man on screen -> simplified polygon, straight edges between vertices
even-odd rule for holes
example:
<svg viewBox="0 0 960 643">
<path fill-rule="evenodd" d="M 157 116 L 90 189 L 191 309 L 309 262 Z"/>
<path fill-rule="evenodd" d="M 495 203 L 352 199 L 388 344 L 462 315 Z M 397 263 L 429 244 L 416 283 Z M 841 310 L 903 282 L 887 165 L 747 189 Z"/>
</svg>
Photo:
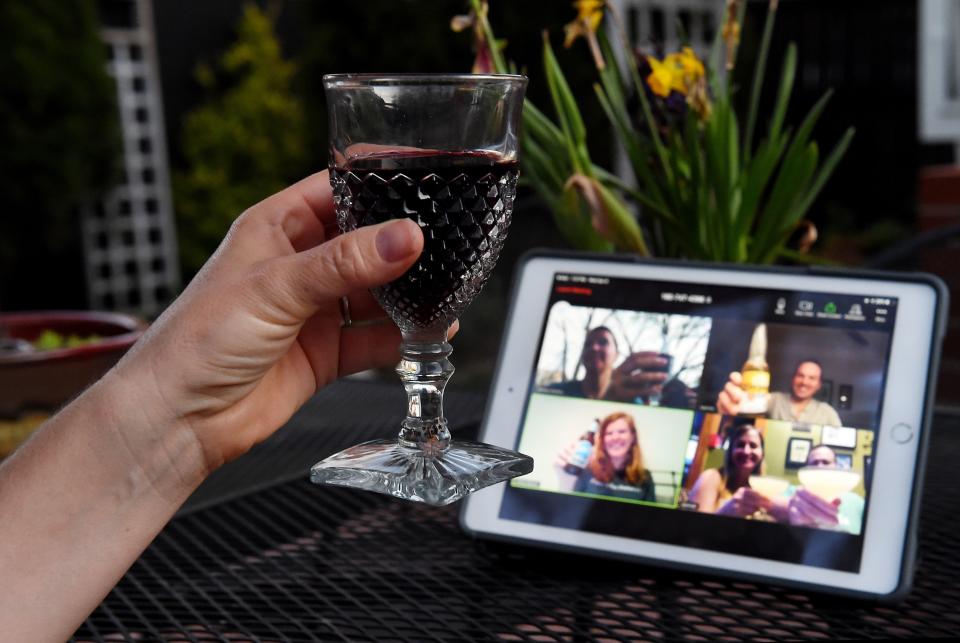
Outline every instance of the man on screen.
<svg viewBox="0 0 960 643">
<path fill-rule="evenodd" d="M 796 526 L 802 526 L 843 531 L 853 534 L 860 534 L 864 509 L 864 499 L 851 491 L 844 492 L 832 502 L 822 499 L 807 489 L 791 486 L 783 497 L 774 500 L 775 507 L 771 512 L 778 520 Z M 822 444 L 811 449 L 806 462 L 807 467 L 838 468 L 836 452 L 831 448 Z"/>
<path fill-rule="evenodd" d="M 791 384 L 791 392 L 771 392 L 766 416 L 771 419 L 834 426 L 843 426 L 838 414 L 830 404 L 814 399 L 822 385 L 822 366 L 818 361 L 811 359 L 804 359 L 797 364 Z M 727 415 L 738 415 L 740 408 L 740 404 L 745 394 L 742 387 L 742 375 L 738 372 L 732 372 L 724 388 L 720 393 L 716 404 L 718 412 Z"/>
</svg>

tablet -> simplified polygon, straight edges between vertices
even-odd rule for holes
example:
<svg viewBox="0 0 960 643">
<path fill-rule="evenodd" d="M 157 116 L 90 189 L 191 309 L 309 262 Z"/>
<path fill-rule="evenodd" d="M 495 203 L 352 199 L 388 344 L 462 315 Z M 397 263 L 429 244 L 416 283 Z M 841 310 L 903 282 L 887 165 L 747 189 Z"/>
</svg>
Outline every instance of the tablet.
<svg viewBox="0 0 960 643">
<path fill-rule="evenodd" d="M 478 536 L 673 566 L 864 597 L 897 598 L 907 593 L 912 577 L 917 516 L 946 297 L 942 282 L 931 276 L 810 269 L 778 269 L 638 260 L 620 257 L 539 252 L 528 255 L 519 269 L 481 439 L 532 455 L 536 466 L 530 474 L 476 493 L 465 502 L 460 519 L 465 530 Z"/>
</svg>

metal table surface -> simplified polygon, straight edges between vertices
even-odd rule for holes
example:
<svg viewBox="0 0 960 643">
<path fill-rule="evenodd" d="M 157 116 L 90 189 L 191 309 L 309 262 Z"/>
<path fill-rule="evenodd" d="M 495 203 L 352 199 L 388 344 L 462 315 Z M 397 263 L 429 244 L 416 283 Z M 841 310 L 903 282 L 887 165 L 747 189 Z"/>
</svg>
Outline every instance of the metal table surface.
<svg viewBox="0 0 960 643">
<path fill-rule="evenodd" d="M 939 416 L 935 423 L 921 518 L 920 560 L 913 593 L 897 606 L 842 599 L 772 586 L 476 541 L 459 531 L 457 505 L 436 509 L 375 494 L 312 485 L 306 478 L 311 463 L 359 440 L 394 435 L 405 397 L 397 384 L 348 381 L 326 388 L 269 440 L 210 477 L 75 634 L 76 641 L 312 641 L 316 640 L 425 641 L 595 641 L 761 639 L 876 639 L 960 636 L 960 521 L 954 472 L 960 457 L 960 420 Z M 452 390 L 447 397 L 447 411 L 463 438 L 476 428 L 483 410 L 483 396 Z"/>
</svg>

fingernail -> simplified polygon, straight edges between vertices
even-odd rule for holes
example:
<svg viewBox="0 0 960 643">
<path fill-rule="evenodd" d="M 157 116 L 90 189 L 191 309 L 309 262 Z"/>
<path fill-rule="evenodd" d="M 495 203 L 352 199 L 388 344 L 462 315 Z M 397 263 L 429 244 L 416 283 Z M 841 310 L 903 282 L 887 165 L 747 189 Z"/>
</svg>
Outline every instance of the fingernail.
<svg viewBox="0 0 960 643">
<path fill-rule="evenodd" d="M 387 223 L 378 231 L 375 242 L 378 253 L 383 260 L 389 262 L 395 262 L 406 258 L 413 252 L 415 244 L 411 226 L 403 220 L 398 220 Z"/>
</svg>

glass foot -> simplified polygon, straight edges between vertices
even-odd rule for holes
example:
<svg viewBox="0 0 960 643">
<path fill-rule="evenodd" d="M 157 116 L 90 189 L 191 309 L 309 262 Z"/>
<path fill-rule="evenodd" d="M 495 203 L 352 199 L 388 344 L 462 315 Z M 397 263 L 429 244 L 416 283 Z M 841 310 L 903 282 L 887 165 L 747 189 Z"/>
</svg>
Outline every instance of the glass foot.
<svg viewBox="0 0 960 643">
<path fill-rule="evenodd" d="M 328 484 L 363 489 L 436 506 L 450 504 L 479 489 L 531 472 L 533 468 L 533 458 L 522 454 L 483 443 L 468 441 L 454 441 L 442 455 L 428 458 L 420 450 L 399 445 L 396 440 L 376 440 L 354 446 L 329 457 L 311 468 L 311 481 L 320 484 Z"/>
</svg>

